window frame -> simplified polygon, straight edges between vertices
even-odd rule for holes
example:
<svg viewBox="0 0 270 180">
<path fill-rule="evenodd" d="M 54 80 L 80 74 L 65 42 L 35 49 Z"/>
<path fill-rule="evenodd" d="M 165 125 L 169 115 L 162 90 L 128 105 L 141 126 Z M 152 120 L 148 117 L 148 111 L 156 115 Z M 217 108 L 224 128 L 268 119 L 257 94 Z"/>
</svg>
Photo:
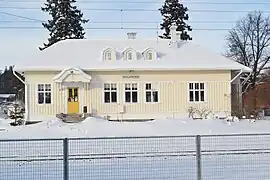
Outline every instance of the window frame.
<svg viewBox="0 0 270 180">
<path fill-rule="evenodd" d="M 118 104 L 119 102 L 119 88 L 118 83 L 114 82 L 105 82 L 103 83 L 102 96 L 102 103 L 105 104 Z M 105 92 L 110 92 L 110 102 L 105 102 Z M 116 99 L 116 102 L 111 102 L 111 94 L 112 92 L 116 92 L 116 97 L 117 95 Z M 110 90 L 105 90 L 105 84 L 109 84 L 110 86 Z M 111 87 L 112 84 L 115 84 L 116 86 L 116 90 L 112 90 Z"/>
<path fill-rule="evenodd" d="M 111 48 L 112 47 L 108 47 L 102 51 L 102 59 L 101 57 L 102 61 L 112 61 L 116 60 L 116 53 L 115 49 Z M 109 53 L 110 55 L 111 58 L 109 60 Z"/>
<path fill-rule="evenodd" d="M 151 48 L 148 48 L 143 51 L 143 56 L 144 60 L 150 61 L 158 59 L 157 58 L 157 53 L 155 49 Z M 150 58 L 149 59 L 149 54 L 152 54 L 150 56 L 152 57 Z"/>
<path fill-rule="evenodd" d="M 187 85 L 188 102 L 191 103 L 206 103 L 207 101 L 207 83 L 203 81 L 192 81 L 190 82 L 188 82 Z M 195 91 L 198 90 L 199 92 L 199 101 L 195 101 Z M 192 102 L 190 99 L 190 91 L 193 91 L 193 95 L 194 99 Z M 204 93 L 204 101 L 201 101 L 201 94 L 202 90 Z M 195 84 L 198 83 L 199 85 L 199 89 L 195 89 Z M 202 89 L 200 88 L 200 84 L 204 84 L 204 89 Z M 193 89 L 190 89 L 189 87 L 192 82 L 193 85 Z"/>
<path fill-rule="evenodd" d="M 132 51 L 127 51 L 126 56 L 126 60 L 131 61 L 133 60 L 133 55 Z M 129 55 L 131 55 L 131 59 L 129 59 Z"/>
<path fill-rule="evenodd" d="M 126 82 L 122 84 L 124 85 L 123 88 L 123 103 L 126 104 L 135 104 L 140 103 L 139 85 L 141 85 L 137 82 Z M 126 98 L 125 93 L 127 92 L 131 92 L 131 102 L 126 102 Z M 137 92 L 137 102 L 132 102 L 132 92 Z M 137 90 L 132 90 L 132 84 L 137 84 Z M 130 90 L 126 90 L 126 84 L 130 84 L 131 88 Z"/>
<path fill-rule="evenodd" d="M 156 88 L 153 88 L 153 85 L 156 83 L 150 82 L 146 82 L 144 85 L 144 102 L 147 104 L 156 104 L 160 103 L 160 90 Z M 157 102 L 153 102 L 153 92 L 157 92 L 158 94 L 157 99 L 158 97 L 158 101 Z M 151 102 L 147 102 L 146 92 L 147 94 L 147 92 L 151 92 Z M 147 84 L 151 84 L 151 89 L 149 90 L 146 89 L 147 85 Z"/>
<path fill-rule="evenodd" d="M 153 60 L 153 52 L 152 51 L 148 51 L 146 55 L 146 60 Z M 148 57 L 151 55 L 151 58 Z"/>
<path fill-rule="evenodd" d="M 112 59 L 112 52 L 109 50 L 108 50 L 105 55 L 105 60 L 111 61 Z"/>
<path fill-rule="evenodd" d="M 38 83 L 36 89 L 36 95 L 37 93 L 36 102 L 37 100 L 36 104 L 39 105 L 52 105 L 53 103 L 53 84 L 51 83 Z M 39 103 L 39 94 L 42 93 L 43 93 L 44 96 L 43 99 L 44 100 L 43 103 Z M 50 103 L 46 103 L 46 93 L 50 93 L 50 101 L 51 101 Z M 46 85 L 50 85 L 50 90 L 48 90 L 50 91 L 46 90 Z M 43 90 L 39 90 L 39 85 L 43 85 Z"/>
</svg>

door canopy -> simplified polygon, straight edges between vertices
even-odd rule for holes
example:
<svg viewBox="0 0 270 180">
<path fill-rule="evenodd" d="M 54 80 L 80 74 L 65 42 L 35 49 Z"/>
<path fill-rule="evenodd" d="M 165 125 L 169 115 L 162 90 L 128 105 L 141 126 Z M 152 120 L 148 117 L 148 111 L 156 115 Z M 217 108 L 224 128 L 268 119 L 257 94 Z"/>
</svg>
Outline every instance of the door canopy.
<svg viewBox="0 0 270 180">
<path fill-rule="evenodd" d="M 53 78 L 54 81 L 59 83 L 68 82 L 82 82 L 89 83 L 91 80 L 91 76 L 85 73 L 84 71 L 79 68 L 69 68 L 62 70 L 60 73 Z"/>
</svg>

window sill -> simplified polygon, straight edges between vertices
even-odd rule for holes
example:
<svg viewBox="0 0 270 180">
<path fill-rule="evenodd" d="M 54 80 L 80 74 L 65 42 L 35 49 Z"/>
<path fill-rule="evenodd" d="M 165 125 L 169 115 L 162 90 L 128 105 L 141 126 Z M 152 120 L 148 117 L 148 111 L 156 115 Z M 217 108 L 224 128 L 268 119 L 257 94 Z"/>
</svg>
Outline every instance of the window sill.
<svg viewBox="0 0 270 180">
<path fill-rule="evenodd" d="M 189 103 L 195 104 L 202 103 L 208 103 L 205 101 L 189 101 Z"/>
<path fill-rule="evenodd" d="M 160 102 L 145 102 L 145 104 L 160 104 Z"/>
<path fill-rule="evenodd" d="M 52 103 L 48 104 L 41 104 L 37 103 L 38 106 L 45 106 L 54 105 Z"/>
</svg>

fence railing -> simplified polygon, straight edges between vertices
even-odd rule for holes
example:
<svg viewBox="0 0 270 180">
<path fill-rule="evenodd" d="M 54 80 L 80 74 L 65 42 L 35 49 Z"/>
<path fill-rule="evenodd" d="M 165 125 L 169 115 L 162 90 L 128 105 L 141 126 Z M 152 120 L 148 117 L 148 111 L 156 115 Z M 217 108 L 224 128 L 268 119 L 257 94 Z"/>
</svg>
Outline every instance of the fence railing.
<svg viewBox="0 0 270 180">
<path fill-rule="evenodd" d="M 134 137 L 83 138 L 57 139 L 38 139 L 0 140 L 0 180 L 34 180 L 38 179 L 43 180 L 105 180 L 177 180 L 181 179 L 188 180 L 258 180 L 270 180 L 270 134 L 252 134 L 250 135 L 222 135 L 174 136 Z"/>
</svg>

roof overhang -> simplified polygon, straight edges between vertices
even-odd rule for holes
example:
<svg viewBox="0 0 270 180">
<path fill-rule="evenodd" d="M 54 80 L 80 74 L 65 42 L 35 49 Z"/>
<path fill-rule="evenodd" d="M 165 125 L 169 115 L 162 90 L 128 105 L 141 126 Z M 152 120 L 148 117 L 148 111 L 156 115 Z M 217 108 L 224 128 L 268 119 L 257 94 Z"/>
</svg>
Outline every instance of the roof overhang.
<svg viewBox="0 0 270 180">
<path fill-rule="evenodd" d="M 115 68 L 110 67 L 106 67 L 102 68 L 103 67 L 100 67 L 96 68 L 84 68 L 85 71 L 127 71 L 131 70 L 144 71 L 203 71 L 201 70 L 206 71 L 225 70 L 236 70 L 240 71 L 242 69 L 240 68 L 174 68 L 153 68 L 141 67 L 143 68 L 131 67 L 127 67 L 119 68 L 115 67 Z M 18 69 L 15 71 L 24 72 L 33 72 L 40 71 L 42 72 L 47 71 L 51 72 L 56 71 L 63 71 L 63 68 L 23 68 L 25 69 L 20 68 L 22 69 Z M 242 68 L 243 72 L 252 72 L 252 70 L 248 68 Z"/>
<path fill-rule="evenodd" d="M 82 82 L 89 83 L 91 80 L 92 79 L 90 75 L 86 74 L 82 69 L 78 68 L 68 68 L 64 69 L 57 75 L 53 78 L 53 81 L 56 82 L 60 83 L 65 82 Z"/>
</svg>

